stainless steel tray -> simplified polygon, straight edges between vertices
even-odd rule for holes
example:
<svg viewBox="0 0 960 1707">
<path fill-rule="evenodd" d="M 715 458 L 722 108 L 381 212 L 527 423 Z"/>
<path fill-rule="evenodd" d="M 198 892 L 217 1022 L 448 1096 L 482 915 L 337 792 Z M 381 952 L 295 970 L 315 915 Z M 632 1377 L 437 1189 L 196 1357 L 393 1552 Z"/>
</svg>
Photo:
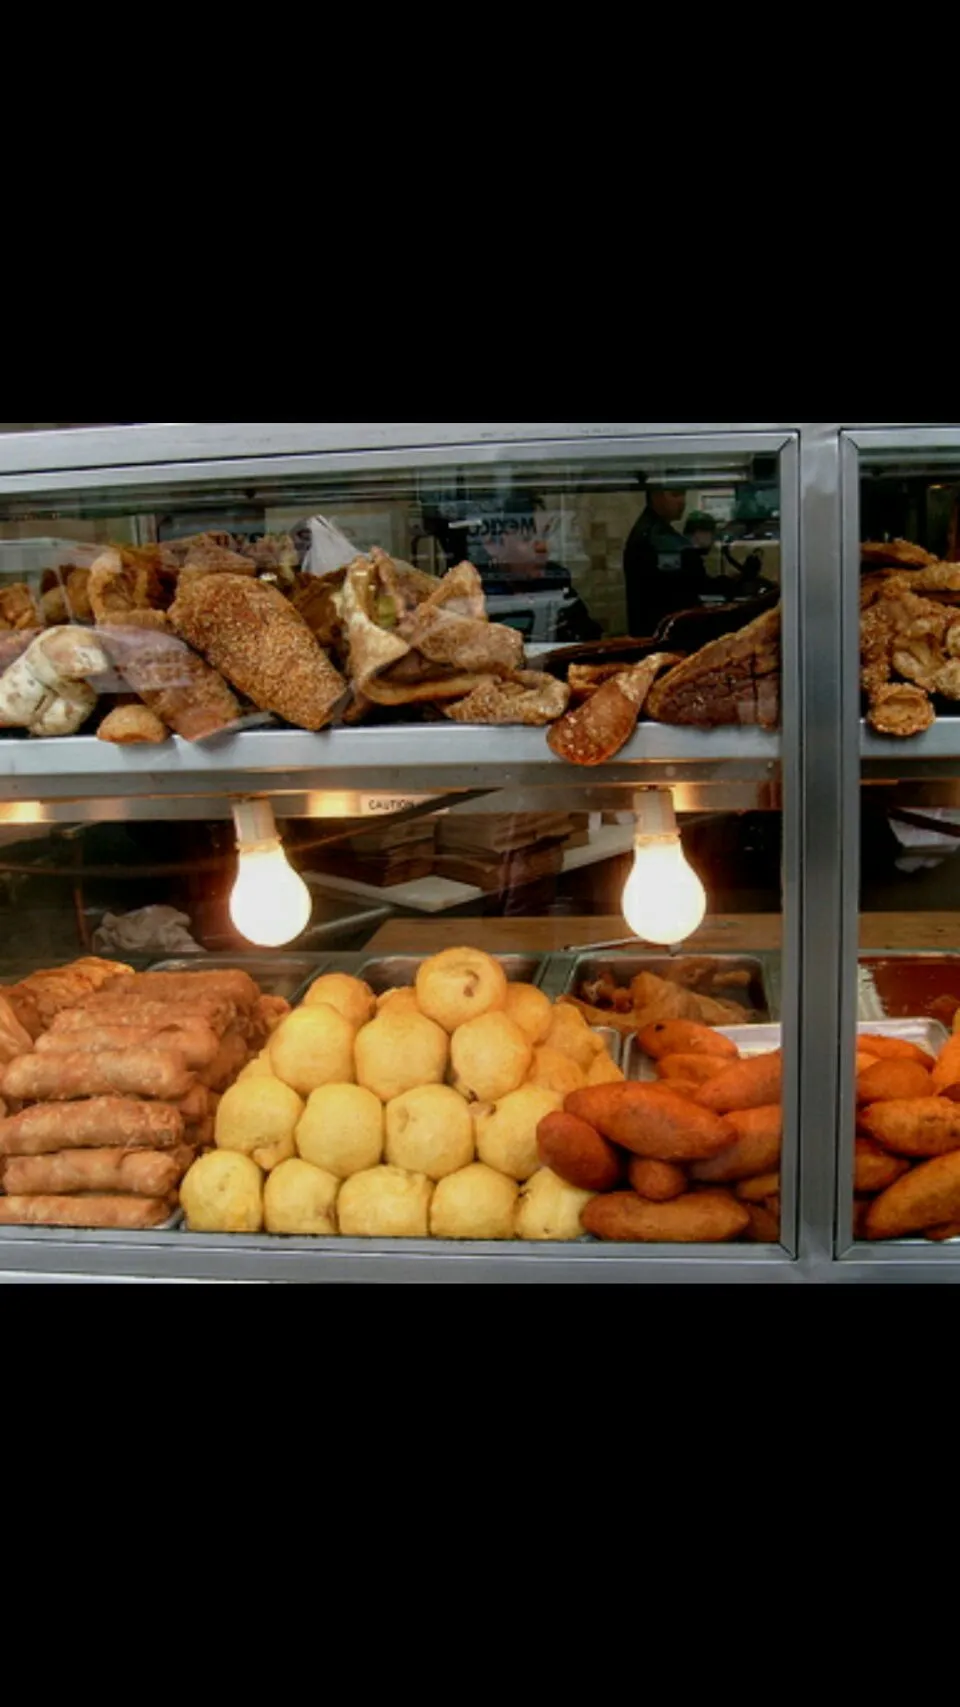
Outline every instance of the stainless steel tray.
<svg viewBox="0 0 960 1707">
<path fill-rule="evenodd" d="M 775 1051 L 781 1046 L 781 1027 L 776 1024 L 759 1024 L 734 1027 L 718 1027 L 713 1029 L 736 1044 L 743 1059 Z M 638 1039 L 635 1035 L 627 1038 L 623 1067 L 628 1080 L 645 1082 L 657 1079 L 655 1063 L 641 1050 Z"/>
<path fill-rule="evenodd" d="M 725 973 L 746 973 L 750 981 L 746 987 L 734 986 L 716 991 L 716 998 L 737 1003 L 756 1016 L 745 1023 L 763 1024 L 776 1016 L 778 1008 L 772 962 L 779 962 L 779 957 L 725 953 L 676 956 L 641 951 L 586 953 L 574 959 L 568 970 L 564 994 L 575 994 L 582 983 L 611 972 L 619 986 L 628 987 L 633 978 L 645 971 L 670 980 L 680 961 L 689 960 L 710 965 Z"/>
<path fill-rule="evenodd" d="M 426 954 L 362 959 L 357 975 L 367 982 L 378 996 L 393 988 L 401 988 L 413 985 L 420 967 L 431 957 Z M 520 954 L 493 955 L 503 967 L 509 982 L 540 984 L 546 965 L 546 957 Z"/>
<path fill-rule="evenodd" d="M 595 1034 L 603 1040 L 614 1063 L 623 1070 L 625 1054 L 625 1037 L 613 1027 L 591 1027 Z"/>
<path fill-rule="evenodd" d="M 938 1021 L 922 1018 L 859 1023 L 858 1034 L 891 1037 L 915 1043 L 936 1057 L 948 1039 L 948 1032 Z M 719 1034 L 728 1038 L 736 1044 L 742 1057 L 747 1058 L 770 1052 L 781 1047 L 782 1031 L 778 1023 L 752 1026 L 715 1028 Z M 643 1053 L 635 1036 L 627 1039 L 624 1070 L 629 1080 L 648 1081 L 656 1078 L 655 1064 Z"/>
<path fill-rule="evenodd" d="M 327 964 L 329 957 L 301 954 L 280 955 L 224 954 L 201 954 L 154 962 L 148 969 L 153 972 L 193 973 L 202 971 L 245 970 L 257 982 L 264 994 L 282 997 L 291 1002 L 319 976 Z"/>
</svg>

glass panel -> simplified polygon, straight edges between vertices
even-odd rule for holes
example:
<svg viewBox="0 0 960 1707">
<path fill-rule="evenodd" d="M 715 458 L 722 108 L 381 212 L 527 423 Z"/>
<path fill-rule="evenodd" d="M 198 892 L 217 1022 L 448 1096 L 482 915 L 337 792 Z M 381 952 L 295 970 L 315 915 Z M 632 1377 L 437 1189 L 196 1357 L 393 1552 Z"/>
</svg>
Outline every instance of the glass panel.
<svg viewBox="0 0 960 1707">
<path fill-rule="evenodd" d="M 8 1003 L 38 1047 L 14 1048 L 9 1103 L 56 1103 L 64 1151 L 118 1149 L 113 1128 L 79 1145 L 82 1104 L 112 1082 L 128 1102 L 151 1105 L 134 1132 L 171 1131 L 153 1105 L 177 1105 L 176 1177 L 199 1165 L 187 1194 L 190 1235 L 225 1230 L 310 1235 L 620 1244 L 667 1253 L 692 1245 L 775 1244 L 795 1197 L 796 1157 L 783 1158 L 779 1057 L 782 830 L 779 725 L 780 470 L 775 459 L 732 457 L 673 463 L 595 456 L 342 472 L 106 488 L 8 502 L 0 512 L 0 607 L 10 670 L 38 646 L 43 687 L 3 740 L 65 732 L 157 743 L 157 773 L 177 767 L 173 740 L 207 739 L 246 721 L 409 727 L 409 772 L 397 772 L 400 795 L 416 800 L 416 730 L 485 725 L 504 758 L 503 790 L 459 802 L 367 800 L 364 817 L 342 818 L 344 794 L 323 787 L 331 736 L 319 736 L 308 784 L 264 776 L 272 805 L 224 796 L 197 822 L 160 796 L 33 810 L 19 801 L 1 809 L 0 913 Z M 134 983 L 96 966 L 24 986 L 25 975 L 95 956 L 144 972 L 174 960 L 173 983 Z M 57 673 L 48 626 L 73 627 L 72 643 L 104 647 L 109 669 Z M 224 1228 L 210 1174 L 235 1169 L 243 1224 Z M 90 1180 L 100 1163 L 17 1171 L 42 1182 Z M 524 789 L 522 764 L 556 755 L 546 787 Z M 636 780 L 611 782 L 603 764 L 629 749 Z M 65 769 L 91 765 L 88 746 L 63 746 Z M 31 1219 L 21 1188 L 0 1215 Z M 218 775 L 242 763 L 219 741 Z M 104 1195 L 116 1197 L 116 1166 L 103 1162 Z M 318 670 L 334 687 L 317 715 Z M 227 1159 L 202 1155 L 216 1130 Z M 106 785 L 122 796 L 122 754 Z M 83 1220 L 73 1185 L 63 1217 Z"/>
<path fill-rule="evenodd" d="M 864 459 L 861 478 L 862 596 L 861 643 L 865 720 L 861 822 L 862 826 L 858 1089 L 854 1222 L 856 1240 L 926 1242 L 931 1249 L 960 1234 L 960 1103 L 954 1101 L 960 1070 L 953 1071 L 960 1002 L 960 632 L 960 447 L 953 450 L 886 453 Z"/>
</svg>

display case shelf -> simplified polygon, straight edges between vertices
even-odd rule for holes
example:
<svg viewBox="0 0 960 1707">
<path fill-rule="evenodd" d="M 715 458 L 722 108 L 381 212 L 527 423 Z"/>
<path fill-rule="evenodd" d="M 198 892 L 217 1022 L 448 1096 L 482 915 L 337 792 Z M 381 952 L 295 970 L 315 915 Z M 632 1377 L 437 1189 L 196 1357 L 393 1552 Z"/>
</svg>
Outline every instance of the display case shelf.
<svg viewBox="0 0 960 1707">
<path fill-rule="evenodd" d="M 930 775 L 935 776 L 950 762 L 960 767 L 960 717 L 940 716 L 925 733 L 906 739 L 880 736 L 872 732 L 864 721 L 861 727 L 861 758 L 869 776 L 882 779 L 898 779 Z"/>
<path fill-rule="evenodd" d="M 777 773 L 780 755 L 780 735 L 751 727 L 706 732 L 646 724 L 612 764 L 595 771 L 571 766 L 550 753 L 545 730 L 424 725 L 330 731 L 320 734 L 281 729 L 257 729 L 195 745 L 175 738 L 162 747 L 120 748 L 90 737 L 35 741 L 12 739 L 0 743 L 0 800 L 8 802 L 138 796 L 180 797 L 222 791 L 226 794 L 315 790 L 465 792 L 522 785 L 555 788 L 602 783 L 763 780 Z"/>
</svg>

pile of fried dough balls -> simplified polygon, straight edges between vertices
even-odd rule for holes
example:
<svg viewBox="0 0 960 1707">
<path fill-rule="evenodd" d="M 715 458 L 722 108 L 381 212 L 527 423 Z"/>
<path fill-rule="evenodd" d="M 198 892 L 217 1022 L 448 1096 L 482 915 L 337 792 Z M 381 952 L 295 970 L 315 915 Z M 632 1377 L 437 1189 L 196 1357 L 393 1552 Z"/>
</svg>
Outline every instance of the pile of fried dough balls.
<svg viewBox="0 0 960 1707">
<path fill-rule="evenodd" d="M 215 1149 L 197 1161 L 182 1184 L 181 1201 L 191 1230 L 199 1232 L 412 1239 L 569 1241 L 582 1237 L 580 1215 L 593 1193 L 577 1190 L 540 1164 L 537 1128 L 576 1089 L 623 1080 L 604 1043 L 573 1006 L 552 1002 L 532 984 L 509 984 L 500 963 L 476 949 L 449 950 L 423 963 L 414 987 L 389 991 L 378 999 L 364 982 L 338 972 L 321 977 L 219 1103 Z"/>
</svg>

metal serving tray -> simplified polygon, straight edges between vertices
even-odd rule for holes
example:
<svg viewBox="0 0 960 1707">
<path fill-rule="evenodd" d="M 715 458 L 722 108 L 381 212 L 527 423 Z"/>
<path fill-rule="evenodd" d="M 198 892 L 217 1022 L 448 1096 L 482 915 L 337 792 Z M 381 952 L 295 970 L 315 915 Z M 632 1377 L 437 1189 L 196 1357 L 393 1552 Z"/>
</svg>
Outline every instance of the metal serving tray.
<svg viewBox="0 0 960 1707">
<path fill-rule="evenodd" d="M 948 1039 L 948 1034 L 943 1025 L 930 1018 L 860 1022 L 857 1034 L 890 1037 L 914 1043 L 936 1057 Z M 781 1048 L 782 1036 L 781 1026 L 775 1024 L 715 1029 L 736 1044 L 742 1057 L 749 1058 Z M 627 1040 L 624 1070 L 628 1079 L 636 1081 L 650 1081 L 656 1079 L 655 1063 L 648 1058 L 640 1048 L 638 1039 L 634 1036 Z"/>
<path fill-rule="evenodd" d="M 669 979 L 680 958 L 712 963 L 725 972 L 746 972 L 751 980 L 745 990 L 737 986 L 718 992 L 718 996 L 754 1011 L 758 1017 L 754 1023 L 761 1024 L 777 1016 L 772 963 L 780 957 L 723 953 L 679 956 L 629 951 L 585 954 L 575 960 L 569 970 L 564 994 L 575 995 L 582 984 L 612 972 L 618 984 L 627 987 L 642 971 Z"/>
<path fill-rule="evenodd" d="M 759 1024 L 751 1026 L 710 1028 L 736 1044 L 743 1059 L 775 1051 L 781 1047 L 781 1027 L 776 1024 Z M 627 1038 L 623 1067 L 628 1080 L 644 1082 L 657 1080 L 656 1064 L 641 1050 L 638 1037 L 634 1035 Z"/>
<path fill-rule="evenodd" d="M 153 972 L 189 973 L 231 970 L 245 970 L 257 982 L 264 994 L 282 997 L 292 1003 L 300 990 L 307 988 L 323 971 L 329 957 L 298 954 L 284 955 L 253 955 L 223 953 L 191 955 L 152 963 L 148 969 Z"/>
<path fill-rule="evenodd" d="M 361 963 L 357 976 L 367 982 L 378 996 L 391 989 L 413 986 L 420 967 L 432 956 L 424 955 L 406 955 L 367 959 Z M 546 966 L 546 957 L 511 954 L 493 956 L 502 966 L 509 982 L 539 984 Z"/>
</svg>

